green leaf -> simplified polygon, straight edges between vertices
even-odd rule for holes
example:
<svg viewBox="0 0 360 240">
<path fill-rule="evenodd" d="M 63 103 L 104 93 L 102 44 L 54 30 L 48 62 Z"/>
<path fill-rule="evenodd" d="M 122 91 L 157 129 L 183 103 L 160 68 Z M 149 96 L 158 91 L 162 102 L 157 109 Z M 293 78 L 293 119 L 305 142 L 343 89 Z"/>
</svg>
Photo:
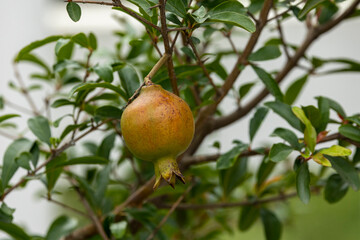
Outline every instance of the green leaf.
<svg viewBox="0 0 360 240">
<path fill-rule="evenodd" d="M 113 80 L 113 71 L 111 66 L 109 65 L 102 65 L 100 66 L 96 66 L 94 69 L 95 73 L 102 79 L 106 82 L 111 83 Z"/>
<path fill-rule="evenodd" d="M 264 229 L 266 240 L 279 240 L 281 236 L 282 228 L 281 222 L 278 219 L 275 214 L 269 210 L 261 207 L 260 214 Z"/>
<path fill-rule="evenodd" d="M 307 13 L 316 7 L 322 2 L 325 0 L 307 0 L 305 6 L 303 7 L 299 13 L 299 18 L 303 18 Z"/>
<path fill-rule="evenodd" d="M 204 6 L 199 7 L 196 11 L 191 14 L 194 19 L 197 23 L 202 23 L 206 21 L 210 16 L 208 15 L 206 10 Z"/>
<path fill-rule="evenodd" d="M 283 128 L 276 128 L 272 134 L 270 135 L 272 136 L 276 136 L 281 138 L 289 143 L 293 148 L 297 150 L 301 150 L 301 146 L 297 137 L 291 130 Z"/>
<path fill-rule="evenodd" d="M 249 229 L 255 222 L 259 217 L 260 215 L 260 209 L 258 206 L 250 205 L 248 206 L 244 206 L 242 209 L 238 224 L 238 226 L 241 231 L 245 231 Z"/>
<path fill-rule="evenodd" d="M 103 106 L 96 109 L 95 111 L 95 115 L 98 116 L 106 118 L 109 118 L 120 119 L 122 114 L 122 110 L 116 107 L 109 105 L 105 106 Z"/>
<path fill-rule="evenodd" d="M 262 47 L 256 51 L 251 54 L 248 58 L 249 61 L 265 61 L 275 59 L 281 56 L 281 52 L 278 45 L 268 45 L 263 47 Z"/>
<path fill-rule="evenodd" d="M 84 33 L 79 33 L 71 37 L 72 41 L 81 46 L 85 48 L 89 48 L 89 43 L 88 39 Z"/>
<path fill-rule="evenodd" d="M 57 165 L 62 163 L 66 161 L 67 159 L 67 157 L 65 153 L 63 153 L 61 154 L 50 161 L 46 166 L 46 172 L 47 186 L 48 192 L 51 192 L 53 189 L 57 181 L 61 174 L 63 169 L 61 168 L 56 168 Z"/>
<path fill-rule="evenodd" d="M 218 1 L 221 2 L 221 3 L 213 8 L 207 13 L 210 15 L 212 15 L 225 12 L 233 12 L 246 15 L 246 9 L 240 2 L 231 0 L 224 1 Z"/>
<path fill-rule="evenodd" d="M 167 13 L 166 15 L 166 19 L 175 24 L 181 26 L 182 24 L 180 20 L 179 20 L 175 14 L 171 13 Z"/>
<path fill-rule="evenodd" d="M 326 100 L 328 103 L 330 108 L 332 109 L 344 118 L 346 117 L 346 114 L 344 110 L 341 106 L 340 104 L 333 100 L 329 98 L 321 96 L 321 97 L 317 97 L 315 98 L 319 100 L 321 98 L 324 100 Z"/>
<path fill-rule="evenodd" d="M 310 173 L 309 171 L 307 162 L 303 163 L 302 163 L 298 169 L 296 171 L 296 185 L 297 193 L 300 199 L 304 204 L 308 204 L 310 199 Z"/>
<path fill-rule="evenodd" d="M 224 193 L 225 196 L 229 196 L 231 192 L 245 180 L 246 180 L 247 164 L 247 158 L 240 158 L 238 159 L 237 159 L 232 167 L 224 170 L 221 170 L 219 174 L 220 179 L 220 183 L 223 189 Z"/>
<path fill-rule="evenodd" d="M 56 101 L 52 103 L 51 106 L 53 108 L 57 108 L 63 106 L 70 105 L 74 105 L 75 103 L 67 99 L 56 99 L 58 100 L 54 100 Z"/>
<path fill-rule="evenodd" d="M 120 88 L 109 83 L 88 83 L 84 84 L 80 84 L 76 86 L 71 90 L 69 95 L 71 96 L 75 93 L 84 90 L 89 90 L 97 88 L 104 88 L 109 89 L 117 93 L 121 96 L 123 97 L 124 93 Z"/>
<path fill-rule="evenodd" d="M 312 159 L 319 164 L 323 165 L 324 166 L 331 167 L 331 164 L 329 160 L 325 158 L 323 154 L 320 152 L 318 152 L 312 156 Z"/>
<path fill-rule="evenodd" d="M 263 105 L 265 105 L 270 108 L 276 113 L 283 118 L 293 127 L 301 132 L 303 132 L 304 127 L 303 126 L 300 120 L 296 117 L 292 111 L 291 107 L 287 104 L 283 103 L 279 101 L 274 101 L 276 102 L 268 102 Z"/>
<path fill-rule="evenodd" d="M 189 78 L 187 77 L 193 76 L 199 73 L 202 73 L 202 69 L 198 66 L 184 65 L 180 66 L 176 66 L 174 69 L 176 76 L 178 80 L 184 78 Z M 158 84 L 168 79 L 168 71 L 167 69 L 163 69 L 156 74 L 152 80 L 154 83 Z"/>
<path fill-rule="evenodd" d="M 254 82 L 250 82 L 252 83 L 247 83 L 243 85 L 239 88 L 239 93 L 240 99 L 244 98 L 251 89 L 255 84 Z"/>
<path fill-rule="evenodd" d="M 293 82 L 286 91 L 284 97 L 284 102 L 290 105 L 292 105 L 296 99 L 303 88 L 308 78 L 308 76 L 307 74 L 298 79 Z"/>
<path fill-rule="evenodd" d="M 30 150 L 30 152 L 32 156 L 31 161 L 34 167 L 38 166 L 37 165 L 40 154 L 40 149 L 37 142 L 35 141 Z"/>
<path fill-rule="evenodd" d="M 98 173 L 95 180 L 95 198 L 97 202 L 98 206 L 99 206 L 102 201 L 103 201 L 107 187 L 109 182 L 109 178 L 110 172 L 112 169 L 112 168 L 111 164 L 110 164 L 106 166 L 101 170 Z"/>
<path fill-rule="evenodd" d="M 86 156 L 82 157 L 74 158 L 64 162 L 60 162 L 53 167 L 57 168 L 60 167 L 73 165 L 77 165 L 82 164 L 80 165 L 87 164 L 106 164 L 110 161 L 106 158 L 105 158 L 97 156 Z"/>
<path fill-rule="evenodd" d="M 7 115 L 0 116 L 0 123 L 6 120 L 17 117 L 20 117 L 20 115 L 16 114 L 5 114 Z"/>
<path fill-rule="evenodd" d="M 75 22 L 79 21 L 81 16 L 81 9 L 79 5 L 77 3 L 73 2 L 68 2 L 67 6 L 66 7 L 69 17 Z"/>
<path fill-rule="evenodd" d="M 10 208 L 3 202 L 0 209 L 0 222 L 11 223 L 13 219 L 13 214 L 15 211 L 15 209 Z"/>
<path fill-rule="evenodd" d="M 320 115 L 320 121 L 318 126 L 317 131 L 320 132 L 325 130 L 329 121 L 330 115 L 329 108 L 330 110 L 330 105 L 327 99 L 323 98 L 324 97 L 320 97 L 316 100 L 318 100 L 318 107 Z"/>
<path fill-rule="evenodd" d="M 360 189 L 360 181 L 359 176 L 356 169 L 348 162 L 343 158 L 341 157 L 334 157 L 327 155 L 324 156 L 331 162 L 332 166 L 342 178 L 348 182 L 352 188 L 356 191 Z"/>
<path fill-rule="evenodd" d="M 167 0 L 166 5 L 166 10 L 173 13 L 178 16 L 185 18 L 186 14 L 186 7 L 183 1 L 179 0 Z"/>
<path fill-rule="evenodd" d="M 308 146 L 311 152 L 314 152 L 316 144 L 317 138 L 317 134 L 315 129 L 309 120 L 306 116 L 304 112 L 301 108 L 297 107 L 293 107 L 292 110 L 295 115 L 305 124 L 304 139 L 305 144 Z"/>
<path fill-rule="evenodd" d="M 143 10 L 148 15 L 151 17 L 153 16 L 153 11 L 152 13 L 151 5 L 145 0 L 130 0 L 128 1 L 134 4 Z"/>
<path fill-rule="evenodd" d="M 110 225 L 110 229 L 112 234 L 115 238 L 120 239 L 125 235 L 127 227 L 127 222 L 125 221 L 119 221 L 121 222 L 113 223 Z"/>
<path fill-rule="evenodd" d="M 336 4 L 331 2 L 332 1 L 326 1 L 322 4 L 320 13 L 319 20 L 318 18 L 320 24 L 323 24 L 329 21 L 335 14 L 339 9 Z"/>
<path fill-rule="evenodd" d="M 348 190 L 348 183 L 345 181 L 343 179 L 339 174 L 332 174 L 328 179 L 325 186 L 324 193 L 324 197 L 327 202 L 331 203 L 335 203 L 341 200 L 346 194 Z"/>
<path fill-rule="evenodd" d="M 258 170 L 256 178 L 257 179 L 256 186 L 259 187 L 262 185 L 271 173 L 274 168 L 276 164 L 275 162 L 269 161 L 269 159 L 266 155 L 263 159 L 261 164 Z"/>
<path fill-rule="evenodd" d="M 288 156 L 294 149 L 291 147 L 282 143 L 276 143 L 278 144 L 274 144 L 270 150 L 269 157 L 270 160 L 274 162 L 279 162 L 285 160 Z"/>
<path fill-rule="evenodd" d="M 30 118 L 28 121 L 28 127 L 39 140 L 46 143 L 50 146 L 51 131 L 50 128 L 49 124 L 48 119 L 42 116 L 37 116 L 33 118 Z"/>
<path fill-rule="evenodd" d="M 351 155 L 351 150 L 338 145 L 334 145 L 329 148 L 324 149 L 320 150 L 320 153 L 325 154 L 331 156 L 347 156 Z"/>
<path fill-rule="evenodd" d="M 355 116 L 350 116 L 345 118 L 345 120 L 347 120 L 351 122 L 356 124 L 356 125 L 360 126 L 360 116 L 358 115 L 353 115 Z"/>
<path fill-rule="evenodd" d="M 94 35 L 91 31 L 91 33 L 89 33 L 88 40 L 89 40 L 89 44 L 92 50 L 96 50 L 97 48 L 97 40 L 95 34 Z"/>
<path fill-rule="evenodd" d="M 16 140 L 9 145 L 4 154 L 3 161 L 2 172 L 1 176 L 2 184 L 4 190 L 7 186 L 10 180 L 18 168 L 18 166 L 15 161 L 15 160 L 22 152 L 26 152 L 29 151 L 32 145 L 32 142 L 27 139 L 23 138 Z"/>
<path fill-rule="evenodd" d="M 47 240 L 59 240 L 64 236 L 65 236 L 71 232 L 76 228 L 78 224 L 77 220 L 70 218 L 66 216 L 60 216 L 53 222 L 49 228 L 45 238 Z"/>
<path fill-rule="evenodd" d="M 51 71 L 49 67 L 45 62 L 35 55 L 34 54 L 26 53 L 25 53 L 16 61 L 21 62 L 30 62 L 37 65 L 41 67 L 46 71 L 47 75 L 50 75 L 51 73 Z"/>
<path fill-rule="evenodd" d="M 255 66 L 252 66 L 253 69 L 257 75 L 264 84 L 265 85 L 267 90 L 279 101 L 283 101 L 283 95 L 279 87 L 277 82 L 272 78 L 272 76 L 263 69 Z"/>
<path fill-rule="evenodd" d="M 214 14 L 213 13 L 207 21 L 212 22 L 219 22 L 228 24 L 236 26 L 242 28 L 247 31 L 251 33 L 255 32 L 256 28 L 254 23 L 253 22 L 248 16 L 234 12 L 233 12 L 227 11 L 229 12 L 221 12 Z"/>
<path fill-rule="evenodd" d="M 268 108 L 262 107 L 261 107 L 257 109 L 253 117 L 250 121 L 249 136 L 250 134 L 250 141 L 252 141 L 255 135 L 262 123 L 266 116 L 268 112 Z"/>
<path fill-rule="evenodd" d="M 239 143 L 229 151 L 226 153 L 220 156 L 218 160 L 217 161 L 216 168 L 219 170 L 227 169 L 233 166 L 236 160 L 242 152 L 246 150 L 248 146 L 245 144 Z"/>
<path fill-rule="evenodd" d="M 31 169 L 30 162 L 32 159 L 32 154 L 28 152 L 22 152 L 15 160 L 15 161 L 18 165 L 19 166 L 25 169 L 30 171 Z"/>
<path fill-rule="evenodd" d="M 196 61 L 197 61 L 197 59 L 194 53 L 189 47 L 185 46 L 181 48 L 181 51 L 187 55 L 189 57 Z"/>
<path fill-rule="evenodd" d="M 108 135 L 103 139 L 103 140 L 100 145 L 97 151 L 97 156 L 99 156 L 108 159 L 110 155 L 110 152 L 114 145 L 116 134 L 117 133 L 112 133 Z"/>
<path fill-rule="evenodd" d="M 356 151 L 353 157 L 353 163 L 356 164 L 360 162 L 360 148 L 358 147 L 357 146 Z"/>
<path fill-rule="evenodd" d="M 44 39 L 36 41 L 33 42 L 21 49 L 14 61 L 17 62 L 21 61 L 25 54 L 27 54 L 33 50 L 49 43 L 54 42 L 60 39 L 61 38 L 65 38 L 62 36 L 57 35 L 53 36 L 50 36 Z"/>
<path fill-rule="evenodd" d="M 2 222 L 0 220 L 0 229 L 8 234 L 12 237 L 17 240 L 28 240 L 32 239 L 24 232 L 24 230 L 16 225 L 15 224 Z"/>
<path fill-rule="evenodd" d="M 348 138 L 357 142 L 360 142 L 360 129 L 351 125 L 347 124 L 339 127 L 339 130 L 340 134 Z"/>
<path fill-rule="evenodd" d="M 69 39 L 64 39 L 62 38 L 58 40 L 55 47 L 55 53 L 57 57 L 58 61 L 60 61 L 66 59 L 70 59 L 72 54 L 73 50 L 74 43 Z"/>
<path fill-rule="evenodd" d="M 119 76 L 121 81 L 122 86 L 125 90 L 126 93 L 127 95 L 129 99 L 140 86 L 140 81 L 136 71 L 133 67 L 129 65 L 125 65 L 123 68 L 118 71 Z"/>
</svg>

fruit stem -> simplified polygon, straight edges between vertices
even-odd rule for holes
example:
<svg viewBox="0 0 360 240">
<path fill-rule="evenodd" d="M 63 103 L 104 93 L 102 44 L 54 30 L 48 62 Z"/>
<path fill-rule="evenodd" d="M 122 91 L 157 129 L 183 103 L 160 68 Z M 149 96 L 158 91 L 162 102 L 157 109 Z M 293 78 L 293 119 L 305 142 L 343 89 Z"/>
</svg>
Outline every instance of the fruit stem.
<svg viewBox="0 0 360 240">
<path fill-rule="evenodd" d="M 154 162 L 156 181 L 153 187 L 155 191 L 155 189 L 160 185 L 161 178 L 165 179 L 168 183 L 172 187 L 174 188 L 175 184 L 175 179 L 176 177 L 185 184 L 185 180 L 179 169 L 178 165 L 175 158 L 173 157 L 163 157 L 165 158 L 161 158 Z"/>
<path fill-rule="evenodd" d="M 151 80 L 157 72 L 167 60 L 170 56 L 169 54 L 165 53 L 158 61 L 151 70 L 148 74 L 144 79 L 144 82 L 146 86 L 152 85 L 154 83 Z"/>
</svg>

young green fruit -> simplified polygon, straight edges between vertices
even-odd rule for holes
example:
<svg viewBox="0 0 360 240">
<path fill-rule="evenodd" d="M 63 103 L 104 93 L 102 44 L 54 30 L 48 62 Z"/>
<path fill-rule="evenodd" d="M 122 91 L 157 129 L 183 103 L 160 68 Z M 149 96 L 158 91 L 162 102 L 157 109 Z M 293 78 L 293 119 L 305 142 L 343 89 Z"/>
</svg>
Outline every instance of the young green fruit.
<svg viewBox="0 0 360 240">
<path fill-rule="evenodd" d="M 165 179 L 173 188 L 175 184 L 175 176 L 185 184 L 184 178 L 180 171 L 176 161 L 176 157 L 187 149 L 193 138 L 194 132 L 194 121 L 192 113 L 186 102 L 177 96 L 165 90 L 159 85 L 151 84 L 142 88 L 140 94 L 132 103 L 127 106 L 122 115 L 121 122 L 121 126 L 123 137 L 128 148 L 135 156 L 143 160 L 150 161 L 154 163 L 156 179 L 154 190 L 159 186 L 161 178 Z"/>
</svg>

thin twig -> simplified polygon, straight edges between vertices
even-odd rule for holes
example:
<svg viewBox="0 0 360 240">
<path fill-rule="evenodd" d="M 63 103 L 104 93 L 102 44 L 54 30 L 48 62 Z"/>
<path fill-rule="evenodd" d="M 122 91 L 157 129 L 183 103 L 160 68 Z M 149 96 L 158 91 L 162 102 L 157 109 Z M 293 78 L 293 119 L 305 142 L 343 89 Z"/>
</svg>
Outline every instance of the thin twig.
<svg viewBox="0 0 360 240">
<path fill-rule="evenodd" d="M 284 35 L 282 29 L 281 23 L 279 19 L 280 18 L 276 18 L 277 28 L 279 33 L 280 39 L 281 42 L 286 56 L 288 60 L 291 58 L 288 50 Z M 274 10 L 276 14 L 276 9 L 274 6 Z"/>
<path fill-rule="evenodd" d="M 42 197 L 45 199 L 64 208 L 76 213 L 84 217 L 88 218 L 89 216 L 89 215 L 77 209 L 67 205 L 54 199 L 46 197 Z"/>
<path fill-rule="evenodd" d="M 84 195 L 77 186 L 75 189 L 79 196 L 84 206 L 88 213 L 90 218 L 93 222 L 96 227 L 98 232 L 103 239 L 105 240 L 109 240 L 109 239 L 106 234 L 98 217 L 94 212 L 88 202 Z"/>
<path fill-rule="evenodd" d="M 189 192 L 192 189 L 193 185 L 192 183 L 186 190 L 177 200 L 171 207 L 167 214 L 165 215 L 161 221 L 153 231 L 148 237 L 146 240 L 151 240 L 155 237 L 157 233 L 166 222 L 169 217 L 175 210 L 179 205 L 181 202 Z"/>
<path fill-rule="evenodd" d="M 159 4 L 161 25 L 161 34 L 163 38 L 164 44 L 165 52 L 171 56 L 172 56 L 172 50 L 170 46 L 168 35 L 168 30 L 166 22 L 166 18 L 165 5 L 166 4 L 165 0 L 159 0 Z M 179 91 L 177 85 L 177 81 L 176 79 L 172 57 L 169 57 L 167 61 L 167 65 L 168 71 L 169 76 L 173 92 L 175 94 L 179 96 Z"/>
<path fill-rule="evenodd" d="M 17 67 L 17 63 L 14 63 L 13 65 L 15 76 L 20 86 L 21 90 L 21 91 L 24 95 L 28 102 L 32 110 L 34 115 L 40 115 L 40 113 L 37 108 L 27 89 L 26 88 L 24 83 L 22 79 L 18 69 Z"/>
<path fill-rule="evenodd" d="M 151 40 L 152 44 L 158 53 L 161 58 L 162 56 L 162 54 L 157 44 L 157 40 L 156 42 L 152 35 L 148 29 L 146 29 L 146 31 L 148 35 Z"/>
</svg>

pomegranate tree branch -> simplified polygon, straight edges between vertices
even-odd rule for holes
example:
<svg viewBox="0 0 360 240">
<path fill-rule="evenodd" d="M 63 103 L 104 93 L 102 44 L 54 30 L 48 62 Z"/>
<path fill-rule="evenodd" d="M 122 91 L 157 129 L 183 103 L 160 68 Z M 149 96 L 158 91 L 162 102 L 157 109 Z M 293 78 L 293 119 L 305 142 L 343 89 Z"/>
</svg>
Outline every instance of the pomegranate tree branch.
<svg viewBox="0 0 360 240">
<path fill-rule="evenodd" d="M 343 20 L 350 16 L 354 11 L 356 7 L 360 2 L 360 0 L 356 0 L 339 16 L 335 19 L 323 25 L 317 26 L 309 29 L 309 31 L 305 39 L 302 44 L 297 50 L 295 54 L 289 59 L 281 71 L 276 76 L 275 80 L 279 83 L 286 77 L 297 64 L 301 58 L 302 58 L 309 47 L 317 38 L 326 32 L 332 29 L 337 25 Z M 213 130 L 219 129 L 232 123 L 238 120 L 249 113 L 252 109 L 258 105 L 269 93 L 269 92 L 265 87 L 259 94 L 246 105 L 244 107 L 240 107 L 232 113 L 228 115 L 219 118 L 214 121 Z"/>
<path fill-rule="evenodd" d="M 161 34 L 163 38 L 164 43 L 165 53 L 170 55 L 171 57 L 168 58 L 167 63 L 168 72 L 172 87 L 173 93 L 179 96 L 179 91 L 177 86 L 177 82 L 175 74 L 173 62 L 172 57 L 172 49 L 170 46 L 170 44 L 168 36 L 168 30 L 166 22 L 166 14 L 165 7 L 166 3 L 165 0 L 159 0 L 160 19 L 161 21 Z"/>
</svg>

